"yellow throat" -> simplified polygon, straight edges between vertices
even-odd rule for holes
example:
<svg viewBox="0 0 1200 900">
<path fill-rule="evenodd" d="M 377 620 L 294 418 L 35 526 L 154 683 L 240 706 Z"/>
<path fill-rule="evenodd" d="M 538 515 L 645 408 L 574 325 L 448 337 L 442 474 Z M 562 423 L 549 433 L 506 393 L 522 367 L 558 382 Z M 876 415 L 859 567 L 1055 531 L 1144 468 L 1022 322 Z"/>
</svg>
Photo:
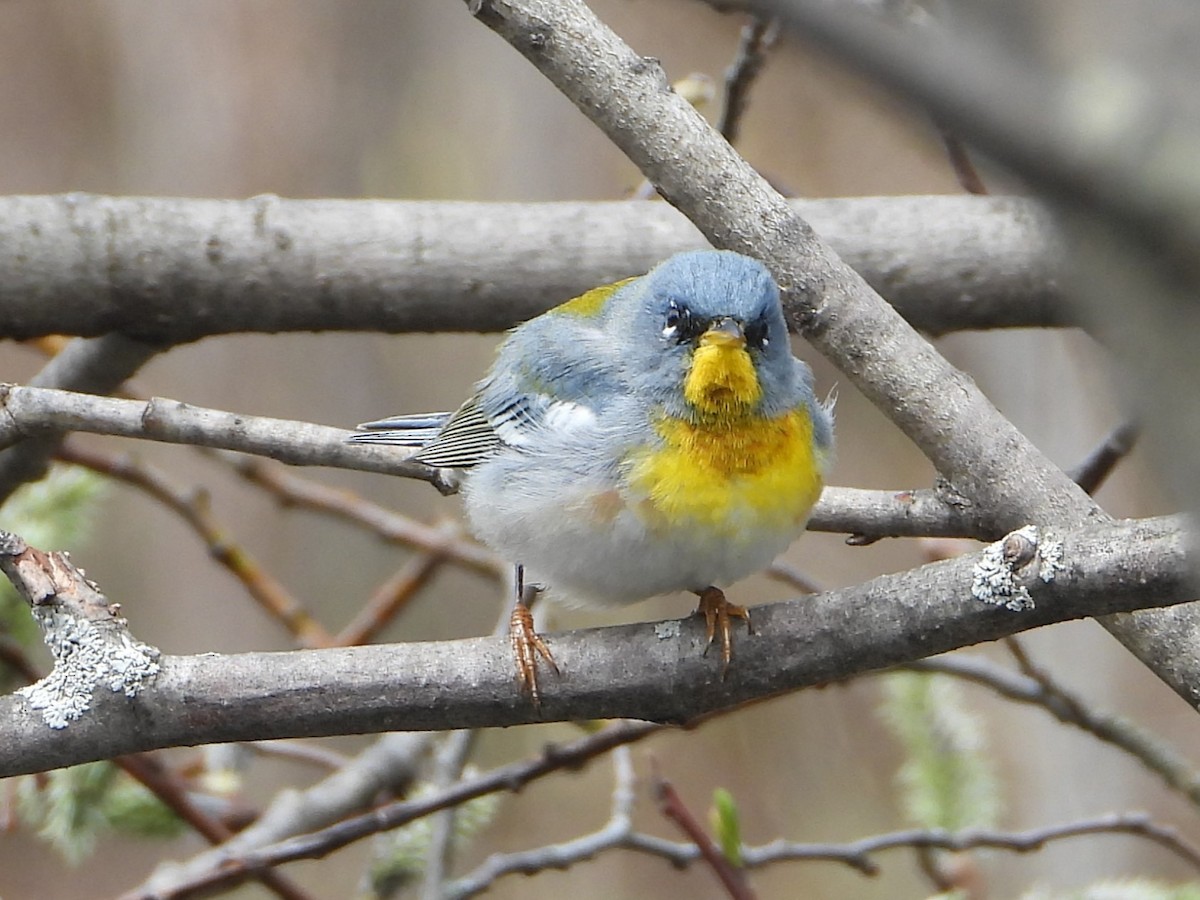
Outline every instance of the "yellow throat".
<svg viewBox="0 0 1200 900">
<path fill-rule="evenodd" d="M 794 530 L 802 526 L 822 489 L 822 478 L 813 442 L 812 421 L 803 406 L 776 417 L 763 417 L 751 411 L 763 391 L 741 335 L 713 329 L 702 337 L 684 384 L 684 397 L 700 414 L 695 421 L 664 416 L 655 427 L 664 444 L 638 452 L 630 460 L 630 483 L 644 498 L 640 507 L 651 529 L 679 527 L 712 529 L 734 539 L 753 540 L 753 532 L 761 528 Z"/>
<path fill-rule="evenodd" d="M 762 391 L 751 359 L 745 348 L 745 339 L 738 334 L 712 329 L 705 333 L 693 355 L 692 364 L 684 383 L 684 397 L 698 411 L 719 420 L 745 415 L 746 411 L 761 398 Z"/>
</svg>

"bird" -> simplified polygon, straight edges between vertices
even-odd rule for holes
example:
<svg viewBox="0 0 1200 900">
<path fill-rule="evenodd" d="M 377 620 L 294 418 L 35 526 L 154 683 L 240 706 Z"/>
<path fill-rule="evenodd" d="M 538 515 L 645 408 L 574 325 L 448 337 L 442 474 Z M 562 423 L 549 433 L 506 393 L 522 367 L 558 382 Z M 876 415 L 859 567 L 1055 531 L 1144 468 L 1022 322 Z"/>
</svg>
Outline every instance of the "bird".
<svg viewBox="0 0 1200 900">
<path fill-rule="evenodd" d="M 351 441 L 417 448 L 412 460 L 460 474 L 466 518 L 474 534 L 536 584 L 567 604 L 617 606 L 680 590 L 697 594 L 706 625 L 707 649 L 720 634 L 723 678 L 732 658 L 732 618 L 749 622 L 749 611 L 726 600 L 723 588 L 764 568 L 799 536 L 822 489 L 834 450 L 833 398 L 817 400 L 811 368 L 792 354 L 778 287 L 761 261 L 732 251 L 700 250 L 676 253 L 643 275 L 595 288 L 511 329 L 488 372 L 456 412 L 398 416 L 362 424 Z M 537 656 L 559 671 L 550 650 L 536 632 L 519 587 L 511 627 L 519 682 L 538 703 Z"/>
</svg>

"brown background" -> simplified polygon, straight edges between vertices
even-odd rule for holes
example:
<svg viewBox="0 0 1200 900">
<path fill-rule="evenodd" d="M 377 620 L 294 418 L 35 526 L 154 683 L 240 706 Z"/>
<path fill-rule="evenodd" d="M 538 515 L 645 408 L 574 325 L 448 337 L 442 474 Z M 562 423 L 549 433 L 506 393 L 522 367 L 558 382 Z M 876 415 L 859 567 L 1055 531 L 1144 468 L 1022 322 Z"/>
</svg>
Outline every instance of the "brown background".
<svg viewBox="0 0 1200 900">
<path fill-rule="evenodd" d="M 641 179 L 630 163 L 518 55 L 453 2 L 270 0 L 13 0 L 0 4 L 0 193 L 72 192 L 197 197 L 372 197 L 496 200 L 609 199 L 625 196 Z M 634 750 L 638 772 L 647 773 L 651 754 L 696 810 L 705 810 L 714 786 L 727 786 L 739 801 L 746 839 L 848 840 L 905 825 L 893 788 L 898 749 L 877 718 L 878 682 L 868 679 L 780 699 L 689 733 L 661 737 Z M 495 337 L 388 337 L 332 334 L 210 339 L 165 353 L 136 377 L 141 390 L 206 406 L 347 426 L 382 414 L 454 407 L 488 363 Z M 808 50 L 785 41 L 755 91 L 739 147 L 775 181 L 808 196 L 945 193 L 959 190 L 931 127 Z M 288 637 L 253 606 L 178 520 L 137 492 L 114 486 L 92 542 L 79 551 L 91 576 L 122 604 L 136 634 L 172 653 L 288 648 Z M 1030 709 L 1005 706 L 973 688 L 969 695 L 983 709 L 1006 794 L 1005 827 L 1024 828 L 1124 808 L 1148 809 L 1200 837 L 1192 810 L 1122 756 Z M 170 469 L 183 483 L 209 486 L 217 515 L 256 556 L 332 626 L 343 624 L 372 589 L 404 562 L 403 554 L 358 531 L 275 506 L 183 448 L 124 443 L 123 448 Z M 1070 466 L 1120 418 L 1106 356 L 1079 332 L 950 336 L 938 343 L 1056 461 Z M 1196 716 L 1095 626 L 1087 622 L 1032 635 L 1027 645 L 1065 681 L 1099 704 L 1131 714 L 1187 747 L 1200 735 Z M 133 884 L 162 856 L 187 857 L 202 846 L 193 836 L 166 845 L 109 839 L 80 871 L 51 875 L 59 860 L 38 842 L 21 833 L 0 835 L 0 897 L 105 897 Z M 642 53 L 660 58 L 673 80 L 698 70 L 718 79 L 733 54 L 741 21 L 696 3 L 597 0 L 595 11 Z M 602 760 L 584 773 L 549 779 L 504 802 L 495 821 L 466 854 L 466 862 L 590 831 L 607 817 L 610 769 Z M 1061 844 L 1031 857 L 986 856 L 992 897 L 1013 896 L 1034 882 L 1066 887 L 1106 876 L 1137 874 L 1182 878 L 1186 872 L 1162 851 L 1131 839 L 1100 837 Z M 838 485 L 899 489 L 928 485 L 932 470 L 904 438 L 805 346 L 796 347 L 815 364 L 820 391 L 840 385 Z M 659 861 L 616 852 L 570 871 L 501 881 L 490 897 L 720 897 L 706 871 L 675 872 Z M 885 874 L 875 881 L 825 863 L 779 865 L 753 877 L 763 897 L 886 898 L 932 894 L 904 850 L 881 857 Z M 498 592 L 478 579 L 446 570 L 388 637 L 399 641 L 485 633 L 498 615 Z M 835 586 L 917 564 L 922 548 L 899 540 L 853 550 L 835 536 L 810 535 L 787 556 L 822 585 Z M 315 472 L 326 483 L 350 486 L 432 521 L 458 510 L 426 487 L 349 473 Z M 1136 453 L 1099 496 L 1117 516 L 1164 511 Z M 566 724 L 487 733 L 480 742 L 479 764 L 500 763 L 577 733 Z M 359 847 L 323 862 L 288 869 L 320 896 L 351 896 L 366 851 Z M 555 628 L 683 615 L 693 601 L 676 596 L 612 613 L 556 612 Z M 33 351 L 5 343 L 0 346 L 0 381 L 26 380 L 41 364 Z M 250 795 L 261 803 L 284 781 L 311 778 L 309 770 L 261 766 L 251 771 Z M 733 590 L 734 600 L 760 602 L 791 596 L 784 587 L 754 579 Z M 645 828 L 673 837 L 645 797 L 637 814 Z M 1047 37 L 1069 48 L 1086 39 L 1050 22 Z M 362 745 L 362 738 L 331 742 L 345 751 Z"/>
</svg>

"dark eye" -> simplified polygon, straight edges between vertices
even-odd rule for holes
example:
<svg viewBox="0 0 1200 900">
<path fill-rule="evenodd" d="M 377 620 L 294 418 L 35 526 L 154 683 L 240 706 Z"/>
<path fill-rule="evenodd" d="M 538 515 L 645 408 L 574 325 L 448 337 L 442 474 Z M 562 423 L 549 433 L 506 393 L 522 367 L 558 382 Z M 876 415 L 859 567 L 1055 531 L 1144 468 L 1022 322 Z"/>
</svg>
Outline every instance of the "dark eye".
<svg viewBox="0 0 1200 900">
<path fill-rule="evenodd" d="M 670 301 L 662 330 L 662 334 L 665 338 L 674 339 L 681 342 L 690 339 L 692 330 L 692 318 L 689 310 L 681 306 L 675 301 Z"/>
<path fill-rule="evenodd" d="M 746 340 L 747 346 L 756 350 L 765 350 L 769 344 L 769 329 L 767 323 L 763 320 L 757 320 L 747 325 L 744 332 Z"/>
</svg>

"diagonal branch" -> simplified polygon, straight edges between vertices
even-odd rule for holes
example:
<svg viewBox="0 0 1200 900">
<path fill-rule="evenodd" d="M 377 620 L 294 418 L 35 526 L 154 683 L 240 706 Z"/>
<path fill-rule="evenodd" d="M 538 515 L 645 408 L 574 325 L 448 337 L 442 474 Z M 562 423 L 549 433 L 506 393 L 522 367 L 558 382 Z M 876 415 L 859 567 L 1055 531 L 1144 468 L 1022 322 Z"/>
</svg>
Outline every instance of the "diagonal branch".
<svg viewBox="0 0 1200 900">
<path fill-rule="evenodd" d="M 471 0 L 470 11 L 523 54 L 619 147 L 672 205 L 688 216 L 715 246 L 752 254 L 768 265 L 785 294 L 785 307 L 797 330 L 833 362 L 924 452 L 955 491 L 984 509 L 995 526 L 1006 531 L 1030 522 L 1069 528 L 1104 518 L 1104 513 L 996 409 L 969 377 L 953 368 L 823 241 L 803 219 L 669 86 L 657 61 L 638 55 L 577 0 Z M 1165 615 L 1150 613 L 1101 621 L 1146 665 L 1194 706 L 1200 699 L 1200 608 L 1183 607 Z M 841 11 L 822 6 L 832 18 Z"/>
</svg>

